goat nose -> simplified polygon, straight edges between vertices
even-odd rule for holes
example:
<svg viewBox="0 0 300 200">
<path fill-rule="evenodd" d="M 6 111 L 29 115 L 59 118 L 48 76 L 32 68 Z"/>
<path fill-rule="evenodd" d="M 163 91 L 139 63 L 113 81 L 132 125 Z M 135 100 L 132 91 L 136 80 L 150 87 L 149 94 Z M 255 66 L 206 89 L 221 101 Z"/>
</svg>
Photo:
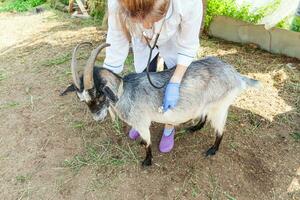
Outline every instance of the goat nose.
<svg viewBox="0 0 300 200">
<path fill-rule="evenodd" d="M 93 115 L 93 119 L 96 121 L 103 121 L 103 119 L 100 115 L 94 114 Z"/>
</svg>

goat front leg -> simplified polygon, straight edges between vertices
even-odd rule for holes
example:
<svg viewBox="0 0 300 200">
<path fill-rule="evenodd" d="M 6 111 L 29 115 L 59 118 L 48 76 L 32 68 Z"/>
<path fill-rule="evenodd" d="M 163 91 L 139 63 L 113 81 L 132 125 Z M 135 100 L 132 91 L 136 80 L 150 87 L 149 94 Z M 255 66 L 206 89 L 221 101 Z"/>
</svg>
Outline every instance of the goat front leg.
<svg viewBox="0 0 300 200">
<path fill-rule="evenodd" d="M 151 166 L 152 164 L 152 158 L 153 158 L 152 154 L 151 145 L 145 147 L 146 149 L 146 155 L 145 159 L 142 161 L 142 166 Z"/>
<path fill-rule="evenodd" d="M 145 159 L 142 162 L 142 166 L 150 166 L 152 165 L 152 161 L 153 155 L 152 157 L 151 142 L 150 132 L 149 128 L 147 129 L 140 129 L 136 128 L 136 130 L 138 130 L 143 141 L 143 145 L 145 145 L 146 155 Z"/>
</svg>

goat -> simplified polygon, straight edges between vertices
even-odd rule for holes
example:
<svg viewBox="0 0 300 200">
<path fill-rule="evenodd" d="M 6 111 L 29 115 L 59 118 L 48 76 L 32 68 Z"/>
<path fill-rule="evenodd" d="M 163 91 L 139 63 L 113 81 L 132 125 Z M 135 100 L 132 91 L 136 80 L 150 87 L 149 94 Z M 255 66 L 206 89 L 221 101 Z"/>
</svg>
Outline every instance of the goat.
<svg viewBox="0 0 300 200">
<path fill-rule="evenodd" d="M 206 156 L 212 156 L 217 152 L 223 136 L 223 132 L 229 107 L 240 93 L 248 87 L 253 87 L 258 85 L 259 81 L 245 77 L 240 74 L 230 65 L 215 57 L 209 57 L 192 62 L 188 68 L 182 80 L 180 88 L 180 100 L 175 108 L 164 113 L 157 110 L 161 106 L 165 88 L 159 89 L 153 88 L 148 81 L 145 73 L 132 73 L 123 77 L 123 78 L 109 70 L 101 67 L 95 67 L 95 61 L 97 56 L 103 48 L 109 46 L 109 44 L 103 44 L 93 50 L 88 60 L 82 76 L 79 76 L 76 67 L 76 52 L 80 46 L 88 43 L 81 43 L 74 48 L 71 67 L 73 79 L 73 85 L 67 89 L 65 93 L 69 91 L 76 91 L 79 99 L 87 104 L 95 120 L 101 121 L 106 117 L 108 108 L 111 108 L 117 115 L 120 118 L 139 132 L 141 137 L 145 144 L 146 150 L 146 156 L 142 164 L 144 167 L 152 164 L 151 140 L 149 128 L 152 122 L 176 125 L 186 122 L 193 119 L 201 119 L 197 125 L 191 128 L 191 130 L 196 130 L 203 127 L 206 121 L 210 122 L 216 133 L 216 138 L 214 143 L 206 152 Z M 156 84 L 160 84 L 169 81 L 172 76 L 174 69 L 164 71 L 151 73 L 152 81 Z"/>
</svg>

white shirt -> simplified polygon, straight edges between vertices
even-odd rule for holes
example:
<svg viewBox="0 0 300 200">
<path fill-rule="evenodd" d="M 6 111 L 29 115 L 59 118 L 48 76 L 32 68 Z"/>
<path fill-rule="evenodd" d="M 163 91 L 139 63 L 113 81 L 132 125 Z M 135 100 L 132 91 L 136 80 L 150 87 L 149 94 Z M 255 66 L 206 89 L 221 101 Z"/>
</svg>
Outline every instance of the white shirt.
<svg viewBox="0 0 300 200">
<path fill-rule="evenodd" d="M 177 64 L 189 66 L 195 57 L 199 46 L 199 33 L 201 25 L 203 12 L 202 5 L 202 0 L 170 0 L 169 6 L 164 23 L 162 19 L 154 24 L 154 30 L 161 30 L 157 44 L 158 48 L 153 51 L 153 59 L 159 52 L 169 69 Z M 117 17 L 118 8 L 119 4 L 118 0 L 108 0 L 108 10 L 109 14 L 108 21 L 108 31 L 106 40 L 111 46 L 106 48 L 106 55 L 103 66 L 117 73 L 122 72 L 125 61 L 128 55 L 129 47 L 129 42 L 123 32 Z M 146 43 L 141 41 L 142 35 L 144 30 L 141 24 L 137 24 L 141 31 L 136 31 L 135 33 L 131 33 L 134 58 L 134 63 L 136 72 L 139 73 L 143 71 L 146 67 L 149 54 L 149 48 Z"/>
</svg>

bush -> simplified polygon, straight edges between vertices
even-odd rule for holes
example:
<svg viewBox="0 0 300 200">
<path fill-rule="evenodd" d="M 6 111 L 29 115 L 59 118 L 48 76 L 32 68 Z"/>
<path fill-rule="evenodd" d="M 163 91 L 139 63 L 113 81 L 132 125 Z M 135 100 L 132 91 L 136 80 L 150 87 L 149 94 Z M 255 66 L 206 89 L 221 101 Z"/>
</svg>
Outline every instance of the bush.
<svg viewBox="0 0 300 200">
<path fill-rule="evenodd" d="M 250 8 L 249 5 L 245 5 L 239 6 L 237 5 L 236 0 L 207 0 L 207 7 L 205 21 L 205 28 L 208 28 L 214 16 L 220 15 L 227 16 L 242 20 L 247 22 L 256 23 L 271 11 L 275 9 L 278 4 L 279 4 L 280 0 L 274 0 L 273 2 L 266 6 L 260 9 L 255 12 L 254 13 L 250 12 Z"/>
<path fill-rule="evenodd" d="M 0 12 L 10 11 L 21 12 L 27 11 L 33 8 L 46 2 L 46 0 L 15 0 L 4 3 L 3 7 L 0 8 Z"/>
<path fill-rule="evenodd" d="M 47 0 L 48 4 L 49 3 L 51 8 L 57 9 L 59 10 L 63 10 L 64 7 L 69 5 L 69 0 Z"/>
<path fill-rule="evenodd" d="M 59 1 L 65 5 L 69 5 L 69 0 L 61 0 Z"/>
<path fill-rule="evenodd" d="M 291 25 L 290 30 L 298 32 L 300 32 L 300 16 L 298 16 L 294 17 L 294 18 Z"/>
<path fill-rule="evenodd" d="M 107 5 L 107 0 L 89 0 L 88 3 L 88 4 L 90 11 L 90 15 L 98 19 L 102 19 L 104 17 Z"/>
</svg>

